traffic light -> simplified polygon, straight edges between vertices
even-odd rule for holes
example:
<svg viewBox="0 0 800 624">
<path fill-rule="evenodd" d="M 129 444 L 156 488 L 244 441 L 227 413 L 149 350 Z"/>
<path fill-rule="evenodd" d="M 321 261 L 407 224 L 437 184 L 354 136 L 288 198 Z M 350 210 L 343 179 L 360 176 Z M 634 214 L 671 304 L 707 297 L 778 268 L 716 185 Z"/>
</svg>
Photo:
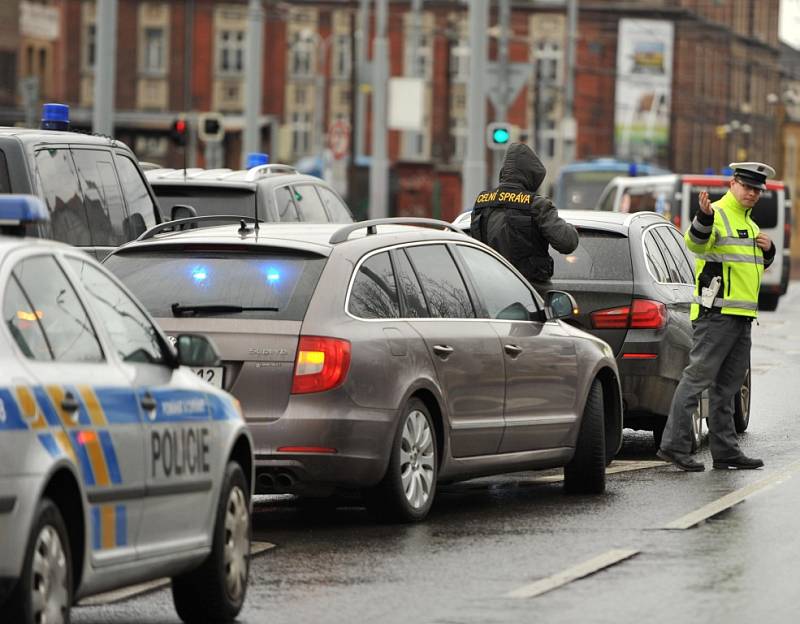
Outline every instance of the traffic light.
<svg viewBox="0 0 800 624">
<path fill-rule="evenodd" d="M 486 134 L 486 141 L 489 148 L 495 150 L 505 150 L 511 143 L 517 139 L 519 132 L 519 128 L 507 122 L 493 122 L 487 125 Z"/>
<path fill-rule="evenodd" d="M 172 123 L 170 131 L 170 138 L 177 146 L 185 146 L 187 142 L 188 132 L 188 122 L 184 116 L 178 116 Z"/>
<path fill-rule="evenodd" d="M 198 116 L 198 137 L 203 141 L 207 143 L 212 142 L 218 142 L 223 139 L 225 132 L 223 122 L 223 118 L 220 113 L 212 112 L 203 113 Z"/>
</svg>

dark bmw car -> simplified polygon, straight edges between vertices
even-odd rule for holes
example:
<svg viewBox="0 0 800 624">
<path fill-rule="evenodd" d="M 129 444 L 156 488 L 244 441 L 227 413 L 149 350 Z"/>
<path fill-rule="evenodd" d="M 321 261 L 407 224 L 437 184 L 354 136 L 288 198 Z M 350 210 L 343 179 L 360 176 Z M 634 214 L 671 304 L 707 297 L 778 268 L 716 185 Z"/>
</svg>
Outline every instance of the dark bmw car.
<svg viewBox="0 0 800 624">
<path fill-rule="evenodd" d="M 580 237 L 579 247 L 571 254 L 552 253 L 554 264 L 553 289 L 568 291 L 578 302 L 580 313 L 570 321 L 606 341 L 612 348 L 618 364 L 623 392 L 625 428 L 654 431 L 655 446 L 659 445 L 673 395 L 688 358 L 692 337 L 689 310 L 694 288 L 693 256 L 686 248 L 680 231 L 659 214 L 648 212 L 630 214 L 589 211 L 560 211 L 560 215 L 578 229 Z M 750 370 L 735 403 L 736 429 L 740 433 L 746 429 L 749 421 Z M 695 445 L 699 444 L 707 415 L 707 400 L 705 395 L 694 418 Z M 455 222 L 462 227 L 468 227 L 470 217 L 466 213 Z"/>
</svg>

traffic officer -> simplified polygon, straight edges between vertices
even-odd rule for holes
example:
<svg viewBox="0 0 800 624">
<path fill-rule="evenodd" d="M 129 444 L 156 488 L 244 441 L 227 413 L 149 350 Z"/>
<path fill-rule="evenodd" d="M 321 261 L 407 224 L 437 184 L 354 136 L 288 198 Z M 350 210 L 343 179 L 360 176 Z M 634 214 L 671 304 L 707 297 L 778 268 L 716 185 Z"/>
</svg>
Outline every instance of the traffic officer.
<svg viewBox="0 0 800 624">
<path fill-rule="evenodd" d="M 556 208 L 548 198 L 535 194 L 545 177 L 546 170 L 540 159 L 527 144 L 513 143 L 508 148 L 499 176 L 499 187 L 479 193 L 472 211 L 470 232 L 471 236 L 487 244 L 501 254 L 514 266 L 543 294 L 549 287 L 553 271 L 553 261 L 549 254 L 549 245 L 565 255 L 575 250 L 579 241 L 578 233 L 575 227 L 560 218 Z"/>
<path fill-rule="evenodd" d="M 691 312 L 694 330 L 689 362 L 675 392 L 658 456 L 686 471 L 703 471 L 705 466 L 691 458 L 692 415 L 704 390 L 709 387 L 709 443 L 715 469 L 755 469 L 763 466 L 763 460 L 747 457 L 739 448 L 733 417 L 733 399 L 743 382 L 749 361 L 751 344 L 751 322 L 757 315 L 761 275 L 775 258 L 775 246 L 751 218 L 752 210 L 766 186 L 766 179 L 775 175 L 774 169 L 762 163 L 742 162 L 728 165 L 734 170 L 728 193 L 711 205 L 707 191 L 700 192 L 700 208 L 685 236 L 686 245 L 696 256 L 696 287 Z"/>
</svg>

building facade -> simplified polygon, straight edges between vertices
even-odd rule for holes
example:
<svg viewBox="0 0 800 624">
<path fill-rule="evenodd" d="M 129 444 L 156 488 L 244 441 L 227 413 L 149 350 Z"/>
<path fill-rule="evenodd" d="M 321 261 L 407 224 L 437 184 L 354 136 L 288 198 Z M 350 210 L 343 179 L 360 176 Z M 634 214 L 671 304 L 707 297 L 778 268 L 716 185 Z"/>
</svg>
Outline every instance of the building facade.
<svg viewBox="0 0 800 624">
<path fill-rule="evenodd" d="M 679 172 L 702 172 L 744 158 L 778 163 L 782 149 L 778 106 L 770 94 L 780 93 L 777 0 L 642 0 L 636 3 L 607 0 L 580 1 L 575 76 L 576 158 L 613 155 L 653 161 Z M 171 166 L 240 166 L 245 86 L 251 74 L 245 64 L 248 11 L 247 0 L 125 0 L 118 2 L 115 108 L 115 135 L 133 148 L 141 159 Z M 350 182 L 342 186 L 360 217 L 365 212 L 367 160 L 355 161 L 353 145 L 356 94 L 370 92 L 369 79 L 359 80 L 356 71 L 357 0 L 296 0 L 289 2 L 264 1 L 261 131 L 260 146 L 278 162 L 308 162 L 322 169 L 319 156 L 336 151 L 333 174 Z M 389 131 L 391 213 L 453 218 L 470 199 L 461 197 L 461 169 L 466 154 L 469 69 L 468 5 L 460 0 L 424 0 L 420 14 L 413 13 L 411 0 L 390 1 L 388 26 L 391 75 L 422 80 L 421 128 Z M 74 126 L 90 130 L 98 46 L 95 0 L 25 0 L 0 6 L 0 124 L 29 123 L 45 100 L 70 103 Z M 519 90 L 506 101 L 507 119 L 521 129 L 520 139 L 535 147 L 550 172 L 545 191 L 566 157 L 562 121 L 565 115 L 567 19 L 558 3 L 512 1 L 507 58 L 526 74 Z M 191 120 L 206 110 L 222 113 L 226 132 L 222 142 L 206 144 L 192 137 L 186 149 L 174 144 L 168 135 L 172 122 L 183 113 Z M 489 29 L 489 61 L 499 58 L 497 3 L 493 1 Z M 497 119 L 496 99 L 489 98 L 486 123 Z M 367 117 L 364 155 L 368 160 L 370 123 Z M 492 153 L 486 149 L 487 170 L 492 172 Z M 375 36 L 371 19 L 367 42 Z"/>
</svg>

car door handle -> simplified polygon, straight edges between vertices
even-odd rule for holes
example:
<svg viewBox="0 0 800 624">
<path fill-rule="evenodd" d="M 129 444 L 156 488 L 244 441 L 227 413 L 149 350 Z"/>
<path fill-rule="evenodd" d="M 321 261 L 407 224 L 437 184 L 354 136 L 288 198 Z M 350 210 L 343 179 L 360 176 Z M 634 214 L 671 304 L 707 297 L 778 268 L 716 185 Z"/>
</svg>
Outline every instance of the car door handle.
<svg viewBox="0 0 800 624">
<path fill-rule="evenodd" d="M 513 344 L 505 344 L 504 349 L 508 355 L 509 355 L 514 359 L 522 353 L 523 349 Z"/>
<path fill-rule="evenodd" d="M 141 407 L 146 411 L 150 412 L 155 410 L 157 406 L 157 403 L 154 397 L 148 392 L 144 394 L 141 398 L 140 403 Z"/>
<path fill-rule="evenodd" d="M 454 352 L 453 347 L 446 345 L 434 345 L 433 348 L 434 353 L 442 358 L 446 358 L 447 357 Z"/>
<path fill-rule="evenodd" d="M 61 407 L 65 412 L 72 413 L 76 412 L 79 408 L 79 403 L 71 392 L 67 392 L 61 402 Z"/>
</svg>

